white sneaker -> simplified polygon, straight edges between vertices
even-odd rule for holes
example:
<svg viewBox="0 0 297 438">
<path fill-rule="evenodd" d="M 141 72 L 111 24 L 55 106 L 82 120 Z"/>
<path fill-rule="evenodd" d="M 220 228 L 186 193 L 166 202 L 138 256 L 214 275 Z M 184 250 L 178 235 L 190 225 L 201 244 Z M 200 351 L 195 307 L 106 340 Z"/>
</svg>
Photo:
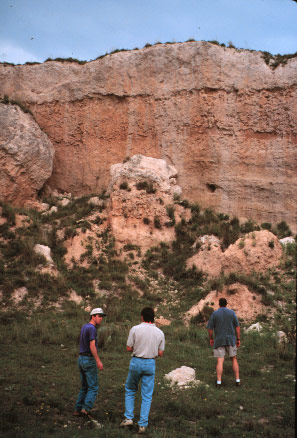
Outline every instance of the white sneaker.
<svg viewBox="0 0 297 438">
<path fill-rule="evenodd" d="M 146 429 L 144 426 L 139 426 L 138 434 L 144 434 Z"/>
<path fill-rule="evenodd" d="M 120 427 L 124 427 L 133 426 L 133 421 L 134 420 L 125 418 L 120 424 Z"/>
</svg>

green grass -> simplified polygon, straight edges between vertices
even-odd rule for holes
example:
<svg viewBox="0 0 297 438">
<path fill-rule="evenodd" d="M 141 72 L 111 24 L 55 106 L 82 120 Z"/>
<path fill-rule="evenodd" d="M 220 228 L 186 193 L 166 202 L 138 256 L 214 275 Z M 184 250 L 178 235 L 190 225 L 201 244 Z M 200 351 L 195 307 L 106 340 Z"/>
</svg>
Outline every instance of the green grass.
<svg viewBox="0 0 297 438">
<path fill-rule="evenodd" d="M 113 322 L 112 307 L 99 332 L 99 339 L 105 338 L 100 354 L 105 369 L 100 373 L 100 390 L 95 407 L 94 417 L 105 426 L 99 431 L 82 419 L 74 419 L 71 415 L 79 388 L 79 376 L 76 364 L 80 326 L 88 320 L 85 312 L 73 305 L 66 307 L 62 312 L 56 313 L 52 311 L 36 312 L 29 317 L 21 312 L 2 315 L 1 343 L 2 347 L 0 385 L 2 396 L 0 403 L 1 407 L 0 436 L 7 437 L 52 436 L 57 437 L 94 436 L 131 436 L 130 432 L 118 429 L 124 410 L 124 385 L 128 370 L 129 356 L 125 351 L 125 344 L 130 326 L 139 322 L 139 310 L 145 303 L 139 302 L 129 316 L 129 321 Z M 294 437 L 294 416 L 295 388 L 294 380 L 295 357 L 294 344 L 290 343 L 285 353 L 278 350 L 275 337 L 269 329 L 262 334 L 242 334 L 242 345 L 238 355 L 243 386 L 236 389 L 230 362 L 226 358 L 221 391 L 215 388 L 215 361 L 208 343 L 207 330 L 202 326 L 191 326 L 187 329 L 177 320 L 171 327 L 165 327 L 166 351 L 164 358 L 157 360 L 157 368 L 155 389 L 149 422 L 148 435 L 155 437 L 210 436 L 271 437 Z M 183 365 L 196 369 L 196 378 L 204 383 L 200 386 L 184 390 L 172 389 L 164 379 L 165 374 Z M 138 395 L 136 405 L 136 419 L 139 414 L 140 396 Z"/>
<path fill-rule="evenodd" d="M 73 268 L 66 266 L 63 257 L 65 253 L 64 240 L 74 235 L 77 229 L 93 227 L 86 217 L 97 212 L 99 219 L 105 208 L 88 205 L 89 196 L 73 200 L 67 207 L 58 206 L 58 211 L 49 217 L 34 211 L 17 210 L 7 204 L 1 203 L 2 215 L 8 221 L 0 227 L 0 287 L 2 294 L 1 329 L 0 336 L 1 354 L 0 389 L 2 395 L 0 402 L 0 436 L 7 437 L 125 437 L 133 435 L 133 431 L 121 431 L 119 426 L 124 410 L 124 385 L 128 370 L 129 356 L 124 349 L 130 326 L 138 323 L 141 309 L 148 305 L 158 308 L 157 314 L 172 320 L 171 326 L 163 328 L 166 338 L 165 357 L 157 360 L 156 383 L 147 435 L 155 438 L 228 436 L 245 437 L 292 437 L 294 432 L 295 379 L 295 353 L 296 331 L 295 319 L 296 259 L 296 246 L 292 244 L 284 247 L 282 261 L 279 269 L 249 276 L 237 272 L 208 281 L 201 271 L 186 268 L 185 260 L 193 254 L 193 244 L 200 235 L 212 233 L 220 237 L 226 246 L 245 233 L 257 230 L 259 226 L 252 221 L 241 224 L 237 219 L 192 205 L 186 200 L 175 199 L 175 203 L 191 210 L 192 219 L 175 224 L 176 239 L 171 246 L 163 243 L 150 249 L 140 260 L 136 271 L 131 256 L 141 258 L 140 247 L 127 244 L 123 249 L 124 261 L 118 258 L 112 235 L 107 230 L 98 235 L 98 242 L 89 242 L 83 257 L 89 264 L 87 268 L 74 263 Z M 262 302 L 275 310 L 274 319 L 268 320 L 266 314 L 258 317 L 264 327 L 263 334 L 242 332 L 242 345 L 239 351 L 239 361 L 243 386 L 236 389 L 230 361 L 226 359 L 222 390 L 218 392 L 214 386 L 215 376 L 215 361 L 209 346 L 205 325 L 210 309 L 192 320 L 188 329 L 182 322 L 183 315 L 212 289 L 220 289 L 237 281 L 248 286 L 250 290 L 262 297 Z M 79 388 L 79 376 L 76 364 L 80 328 L 88 319 L 88 314 L 79 306 L 65 302 L 57 312 L 52 306 L 59 298 L 64 297 L 71 288 L 83 298 L 83 305 L 103 306 L 108 315 L 98 333 L 100 353 L 105 369 L 100 374 L 100 391 L 96 403 L 94 417 L 105 426 L 100 432 L 82 418 L 74 419 L 71 415 Z M 183 365 L 195 368 L 196 378 L 204 382 L 201 386 L 180 391 L 170 388 L 164 378 L 165 374 Z M 59 275 L 55 277 L 38 272 L 45 260 L 31 251 L 35 242 L 50 246 Z M 17 310 L 12 304 L 11 293 L 16 287 L 27 287 L 28 296 Z M 28 214 L 29 225 L 19 229 L 14 228 L 16 213 Z M 275 335 L 278 330 L 284 330 L 290 343 L 283 348 L 278 347 Z M 93 279 L 107 293 L 99 299 L 94 290 Z M 290 232 L 286 224 L 282 223 L 274 229 L 281 236 Z M 41 307 L 34 309 L 31 299 L 36 298 L 41 294 L 43 298 Z M 101 254 L 95 258 L 92 243 L 100 244 Z M 166 209 L 169 219 L 174 220 L 174 204 Z M 68 230 L 61 241 L 57 236 L 57 231 Z M 135 413 L 139 413 L 140 396 L 138 394 Z M 49 199 L 48 204 L 55 205 L 55 199 Z"/>
</svg>

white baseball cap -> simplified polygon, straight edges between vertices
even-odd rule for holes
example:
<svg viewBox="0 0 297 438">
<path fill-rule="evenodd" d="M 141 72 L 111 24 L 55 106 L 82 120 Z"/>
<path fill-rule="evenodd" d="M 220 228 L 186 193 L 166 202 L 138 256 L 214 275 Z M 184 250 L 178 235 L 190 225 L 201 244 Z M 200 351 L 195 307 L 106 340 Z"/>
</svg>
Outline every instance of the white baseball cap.
<svg viewBox="0 0 297 438">
<path fill-rule="evenodd" d="M 97 315 L 97 314 L 101 316 L 106 316 L 106 315 L 103 310 L 102 308 L 94 308 L 90 313 L 91 317 L 93 315 Z"/>
</svg>

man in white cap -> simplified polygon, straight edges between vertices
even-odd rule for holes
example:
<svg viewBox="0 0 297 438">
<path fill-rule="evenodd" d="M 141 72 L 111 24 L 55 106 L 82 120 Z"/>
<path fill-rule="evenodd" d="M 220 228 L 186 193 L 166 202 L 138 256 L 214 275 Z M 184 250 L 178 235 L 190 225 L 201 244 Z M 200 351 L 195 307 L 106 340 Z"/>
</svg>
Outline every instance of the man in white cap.
<svg viewBox="0 0 297 438">
<path fill-rule="evenodd" d="M 80 337 L 80 348 L 78 364 L 81 380 L 81 388 L 76 403 L 73 415 L 78 416 L 88 416 L 94 404 L 99 389 L 97 368 L 103 371 L 103 365 L 98 355 L 97 334 L 96 327 L 100 325 L 104 316 L 107 316 L 101 308 L 94 308 L 90 314 L 90 321 L 82 327 Z"/>
</svg>

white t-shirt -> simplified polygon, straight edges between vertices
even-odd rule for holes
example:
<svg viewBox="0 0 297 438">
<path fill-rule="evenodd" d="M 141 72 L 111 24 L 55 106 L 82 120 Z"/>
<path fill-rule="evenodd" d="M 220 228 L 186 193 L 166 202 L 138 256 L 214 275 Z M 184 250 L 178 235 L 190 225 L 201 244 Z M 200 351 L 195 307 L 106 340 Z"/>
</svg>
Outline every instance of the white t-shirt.
<svg viewBox="0 0 297 438">
<path fill-rule="evenodd" d="M 126 345 L 133 348 L 133 356 L 150 359 L 158 357 L 158 350 L 164 351 L 165 347 L 165 337 L 163 332 L 154 324 L 150 323 L 142 322 L 142 323 L 131 328 Z"/>
</svg>

